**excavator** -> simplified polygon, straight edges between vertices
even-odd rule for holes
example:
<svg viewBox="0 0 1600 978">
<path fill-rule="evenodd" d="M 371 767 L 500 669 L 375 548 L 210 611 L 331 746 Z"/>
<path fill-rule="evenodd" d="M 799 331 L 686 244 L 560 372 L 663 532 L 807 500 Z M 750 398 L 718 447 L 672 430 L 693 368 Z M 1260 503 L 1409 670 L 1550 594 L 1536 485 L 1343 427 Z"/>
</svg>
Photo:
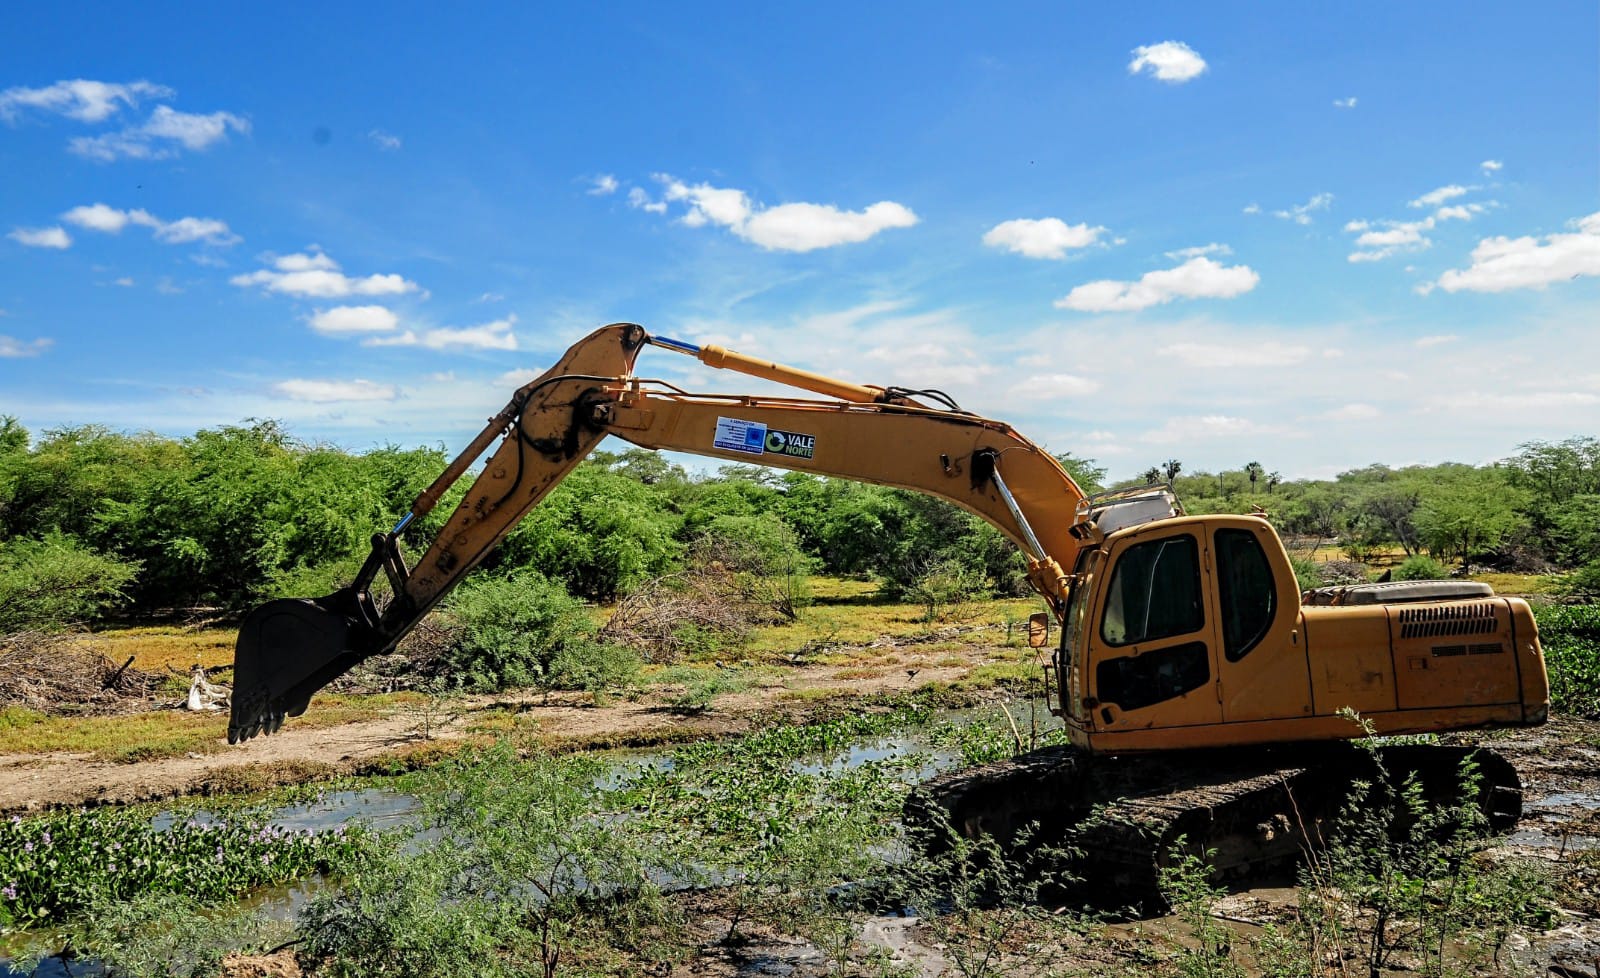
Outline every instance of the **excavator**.
<svg viewBox="0 0 1600 978">
<path fill-rule="evenodd" d="M 947 500 L 987 521 L 1024 551 L 1029 582 L 1050 610 L 1031 623 L 1029 645 L 1043 649 L 1052 617 L 1060 637 L 1045 668 L 1049 709 L 1063 721 L 1066 745 L 924 782 L 906 805 L 908 822 L 1016 840 L 1024 826 L 1078 827 L 1077 844 L 1094 852 L 1114 882 L 1147 889 L 1177 839 L 1208 856 L 1218 878 L 1248 876 L 1306 846 L 1354 782 L 1402 771 L 1445 800 L 1469 761 L 1490 826 L 1505 830 L 1520 816 L 1521 785 L 1509 763 L 1490 750 L 1423 742 L 1359 751 L 1353 739 L 1541 724 L 1549 711 L 1548 679 L 1529 604 L 1473 582 L 1393 582 L 1301 591 L 1281 540 L 1264 515 L 1186 515 L 1170 486 L 1154 485 L 1088 496 L 1052 455 L 1004 423 L 966 412 L 942 391 L 854 384 L 730 351 L 651 335 L 638 324 L 606 325 L 572 346 L 554 366 L 521 388 L 388 531 L 374 534 L 369 555 L 352 584 L 320 598 L 272 600 L 242 621 L 235 654 L 229 742 L 271 733 L 306 710 L 313 694 L 366 658 L 389 651 L 608 435 L 637 445 L 915 490 Z M 635 360 L 647 345 L 779 386 L 778 394 L 701 394 L 634 374 Z M 487 453 L 472 484 L 420 559 L 408 566 L 399 538 Z M 393 594 L 381 609 L 371 592 L 381 572 Z"/>
</svg>

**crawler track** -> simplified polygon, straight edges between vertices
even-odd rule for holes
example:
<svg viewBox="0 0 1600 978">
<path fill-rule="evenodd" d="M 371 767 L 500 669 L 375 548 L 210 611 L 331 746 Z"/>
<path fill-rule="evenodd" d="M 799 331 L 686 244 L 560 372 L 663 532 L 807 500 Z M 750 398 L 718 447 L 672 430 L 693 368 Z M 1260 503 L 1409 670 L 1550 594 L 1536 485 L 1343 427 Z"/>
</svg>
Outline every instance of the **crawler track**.
<svg viewBox="0 0 1600 978">
<path fill-rule="evenodd" d="M 1462 764 L 1470 755 L 1479 770 L 1478 800 L 1493 832 L 1508 830 L 1521 814 L 1521 786 L 1513 767 L 1498 754 L 1478 748 L 1398 745 L 1372 752 L 1340 744 L 1105 758 L 1086 755 L 1068 748 L 1054 748 L 928 781 L 913 793 L 906 807 L 906 820 L 936 848 L 947 846 L 951 830 L 971 839 L 984 832 L 1008 845 L 1063 846 L 1081 853 L 1068 870 L 1115 904 L 1147 904 L 1159 891 L 1159 874 L 1174 852 L 1189 851 L 1206 858 L 1216 882 L 1238 887 L 1286 873 L 1308 848 L 1326 842 L 1354 784 L 1386 778 L 1395 785 L 1415 776 L 1431 805 L 1459 803 Z"/>
</svg>

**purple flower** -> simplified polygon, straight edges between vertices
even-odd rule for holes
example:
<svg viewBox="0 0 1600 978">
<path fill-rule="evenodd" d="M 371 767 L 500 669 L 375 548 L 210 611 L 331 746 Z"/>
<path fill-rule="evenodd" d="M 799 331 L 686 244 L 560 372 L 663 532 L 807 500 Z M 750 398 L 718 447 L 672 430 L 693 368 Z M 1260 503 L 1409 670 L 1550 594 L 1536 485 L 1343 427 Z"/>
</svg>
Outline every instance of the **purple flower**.
<svg viewBox="0 0 1600 978">
<path fill-rule="evenodd" d="M 108 867 L 109 871 L 113 873 L 117 871 L 117 867 L 115 863 L 111 863 Z"/>
<path fill-rule="evenodd" d="M 42 832 L 42 845 L 48 846 L 52 844 L 52 834 L 48 831 Z"/>
<path fill-rule="evenodd" d="M 13 815 L 11 818 L 11 824 L 14 826 L 19 826 L 22 821 L 21 817 L 18 815 Z"/>
<path fill-rule="evenodd" d="M 10 884 L 0 890 L 0 895 L 9 900 L 14 900 L 17 896 L 17 892 L 15 884 Z"/>
<path fill-rule="evenodd" d="M 24 848 L 24 852 L 32 852 L 34 849 L 34 844 L 31 842 L 26 842 Z"/>
</svg>

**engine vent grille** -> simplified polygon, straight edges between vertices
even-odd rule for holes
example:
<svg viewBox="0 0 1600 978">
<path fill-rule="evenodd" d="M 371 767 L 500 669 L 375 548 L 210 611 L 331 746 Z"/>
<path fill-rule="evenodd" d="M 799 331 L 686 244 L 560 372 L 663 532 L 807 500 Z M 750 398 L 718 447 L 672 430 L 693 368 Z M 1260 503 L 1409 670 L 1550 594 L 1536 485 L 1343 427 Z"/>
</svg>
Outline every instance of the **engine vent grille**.
<svg viewBox="0 0 1600 978">
<path fill-rule="evenodd" d="M 1496 604 L 1491 601 L 1455 604 L 1413 607 L 1401 609 L 1398 616 L 1402 639 L 1487 634 L 1497 631 Z"/>
</svg>

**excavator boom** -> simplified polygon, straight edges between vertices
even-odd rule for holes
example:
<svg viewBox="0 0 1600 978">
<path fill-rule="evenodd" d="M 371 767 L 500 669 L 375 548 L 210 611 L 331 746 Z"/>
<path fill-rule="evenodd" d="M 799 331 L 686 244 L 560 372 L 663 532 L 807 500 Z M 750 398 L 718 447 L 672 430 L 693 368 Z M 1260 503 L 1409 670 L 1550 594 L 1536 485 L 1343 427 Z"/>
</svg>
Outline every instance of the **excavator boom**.
<svg viewBox="0 0 1600 978">
<path fill-rule="evenodd" d="M 983 518 L 1018 545 L 1028 556 L 1029 580 L 1061 615 L 1066 605 L 1067 578 L 1081 543 L 1070 532 L 1085 496 L 1056 459 L 1005 424 L 961 411 L 940 392 L 858 385 L 728 351 L 650 336 L 635 324 L 613 324 L 579 341 L 548 371 L 516 392 L 506 406 L 418 498 L 393 530 L 373 536 L 371 553 L 352 585 L 320 598 L 276 600 L 256 609 L 242 622 L 235 657 L 235 685 L 229 729 L 230 743 L 277 730 L 286 716 L 303 714 L 313 694 L 366 657 L 391 649 L 609 434 L 646 448 L 674 450 L 905 488 L 941 497 Z M 827 398 L 699 394 L 634 376 L 634 361 L 646 344 L 696 357 L 700 362 Z M 413 567 L 408 568 L 399 548 L 400 532 L 427 512 L 501 438 L 451 517 Z M 395 597 L 380 611 L 369 589 L 380 571 L 389 579 Z"/>
</svg>

